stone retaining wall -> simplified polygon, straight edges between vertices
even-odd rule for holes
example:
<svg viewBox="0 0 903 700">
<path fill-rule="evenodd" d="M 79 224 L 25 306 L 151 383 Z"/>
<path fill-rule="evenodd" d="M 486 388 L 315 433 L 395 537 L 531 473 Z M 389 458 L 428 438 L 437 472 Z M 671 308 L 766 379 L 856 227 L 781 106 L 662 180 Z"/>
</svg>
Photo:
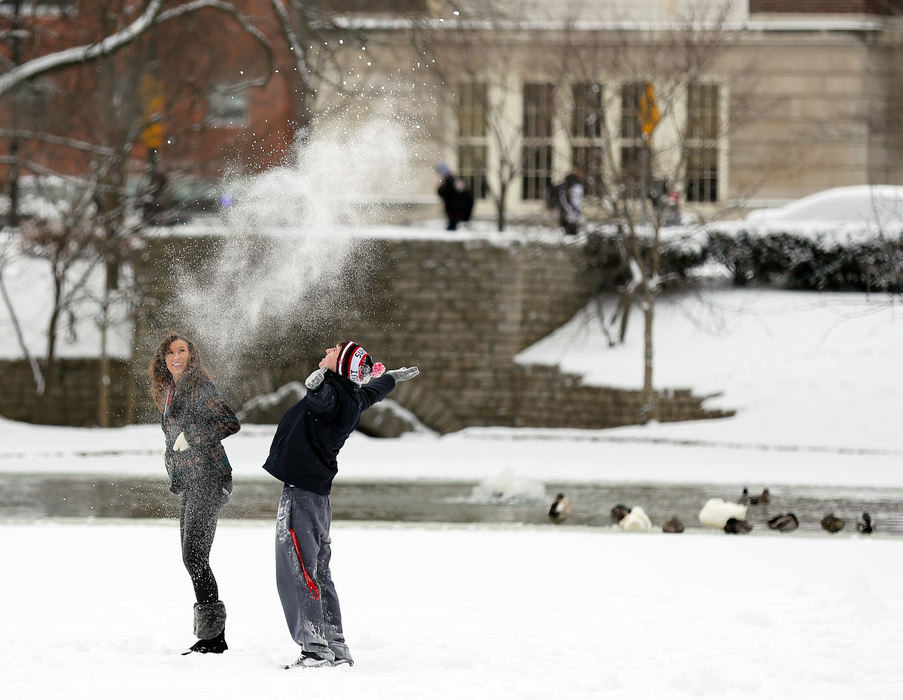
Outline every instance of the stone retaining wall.
<svg viewBox="0 0 903 700">
<path fill-rule="evenodd" d="M 600 271 L 584 247 L 573 242 L 461 237 L 366 241 L 367 274 L 343 274 L 343 289 L 328 291 L 337 312 L 329 319 L 287 321 L 248 355 L 242 369 L 226 379 L 216 377 L 219 388 L 237 407 L 258 394 L 271 392 L 291 381 L 303 380 L 316 365 L 324 349 L 339 339 L 353 337 L 389 367 L 417 364 L 423 373 L 416 381 L 400 385 L 392 396 L 432 429 L 445 433 L 471 426 L 532 426 L 598 428 L 641 422 L 644 406 L 639 392 L 584 386 L 579 378 L 550 367 L 525 367 L 514 364 L 513 356 L 567 322 L 600 289 Z M 164 267 L 172 260 L 197 261 L 197 270 L 215 255 L 217 239 L 166 239 L 155 240 L 138 275 L 148 283 L 148 293 L 136 320 L 135 357 L 146 356 L 166 329 L 178 327 L 178 318 L 167 313 L 173 291 Z M 701 399 L 684 390 L 660 394 L 659 420 L 680 420 L 722 416 L 721 412 L 704 410 Z M 254 411 L 254 421 L 277 421 L 285 406 L 280 404 L 269 411 Z M 209 351 L 204 359 L 216 375 L 218 359 Z"/>
<path fill-rule="evenodd" d="M 563 374 L 555 367 L 515 365 L 513 356 L 567 322 L 606 282 L 606 257 L 593 248 L 568 241 L 496 236 L 361 240 L 367 262 L 365 272 L 348 270 L 342 276 L 343 288 L 324 291 L 335 312 L 329 317 L 280 319 L 251 347 L 239 351 L 199 338 L 185 325 L 175 302 L 180 292 L 177 269 L 186 267 L 203 276 L 222 239 L 214 236 L 153 238 L 134 267 L 143 295 L 136 309 L 132 363 L 113 362 L 111 423 L 154 422 L 159 417 L 150 399 L 146 365 L 162 334 L 177 329 L 201 342 L 206 364 L 227 401 L 237 410 L 253 398 L 304 378 L 315 368 L 324 348 L 350 336 L 390 367 L 417 364 L 423 372 L 417 380 L 400 385 L 391 396 L 427 426 L 443 434 L 471 426 L 503 426 L 601 428 L 641 422 L 645 413 L 640 392 L 583 385 L 577 375 Z M 61 360 L 58 385 L 51 396 L 49 422 L 66 425 L 97 425 L 97 360 Z M 36 421 L 34 385 L 26 362 L 0 362 L 4 391 L 0 393 L 0 414 L 12 420 Z M 704 409 L 702 399 L 681 388 L 659 394 L 659 421 L 720 417 L 729 413 Z M 295 397 L 289 396 L 279 404 L 247 413 L 251 422 L 275 422 Z M 397 434 L 401 422 L 374 417 L 363 426 L 375 434 Z M 249 255 L 257 245 L 269 245 L 264 239 L 249 240 Z M 223 329 L 223 333 L 240 336 L 244 329 Z"/>
<path fill-rule="evenodd" d="M 24 360 L 0 360 L 0 374 L 3 390 L 0 394 L 0 415 L 8 419 L 28 422 L 44 422 L 57 425 L 82 426 L 98 425 L 99 397 L 99 361 L 95 359 L 59 359 L 57 365 L 57 375 L 50 391 L 46 408 L 46 419 L 40 421 L 38 401 L 33 375 L 28 362 Z M 110 387 L 111 425 L 121 425 L 128 422 L 127 410 L 129 385 L 131 381 L 129 363 L 119 360 L 110 360 L 111 383 Z"/>
</svg>

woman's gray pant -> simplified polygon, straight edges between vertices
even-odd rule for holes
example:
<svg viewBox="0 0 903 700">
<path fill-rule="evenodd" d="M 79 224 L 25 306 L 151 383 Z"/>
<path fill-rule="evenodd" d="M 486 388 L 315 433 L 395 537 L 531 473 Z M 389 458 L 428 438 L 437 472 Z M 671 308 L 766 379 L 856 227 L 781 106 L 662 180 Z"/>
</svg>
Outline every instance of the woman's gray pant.
<svg viewBox="0 0 903 700">
<path fill-rule="evenodd" d="M 332 509 L 329 497 L 286 485 L 283 490 L 277 514 L 276 535 L 276 571 L 277 587 L 290 633 L 295 642 L 305 651 L 314 653 L 329 660 L 344 660 L 353 661 L 344 639 L 339 602 L 330 572 L 331 544 L 329 534 L 332 516 Z"/>
</svg>

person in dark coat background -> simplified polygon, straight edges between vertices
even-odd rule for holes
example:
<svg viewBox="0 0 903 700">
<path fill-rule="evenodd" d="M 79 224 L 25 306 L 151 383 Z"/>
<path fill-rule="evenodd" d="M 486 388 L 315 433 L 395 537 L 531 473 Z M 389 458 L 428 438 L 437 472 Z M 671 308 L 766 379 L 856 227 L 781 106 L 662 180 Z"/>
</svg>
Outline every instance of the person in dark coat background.
<svg viewBox="0 0 903 700">
<path fill-rule="evenodd" d="M 347 340 L 327 350 L 317 369 L 305 380 L 306 396 L 286 411 L 279 423 L 263 468 L 284 484 L 277 514 L 276 535 L 276 569 L 277 587 L 291 636 L 301 648 L 301 655 L 292 666 L 309 667 L 354 664 L 344 637 L 339 601 L 330 571 L 332 506 L 329 497 L 333 480 L 338 470 L 337 457 L 344 443 L 356 427 L 362 412 L 388 395 L 399 381 L 408 380 L 420 374 L 417 367 L 405 367 L 387 372 L 381 363 L 374 364 L 370 355 L 357 343 Z"/>
<path fill-rule="evenodd" d="M 459 176 L 454 174 L 446 163 L 440 162 L 435 166 L 442 179 L 437 193 L 442 200 L 448 221 L 446 230 L 455 231 L 460 222 L 470 221 L 474 204 L 473 194 L 467 187 L 465 180 Z"/>
<path fill-rule="evenodd" d="M 180 495 L 180 527 L 182 558 L 193 584 L 196 600 L 194 607 L 194 632 L 198 639 L 188 652 L 221 653 L 228 648 L 225 639 L 226 609 L 219 597 L 218 585 L 209 563 L 209 556 L 216 530 L 219 511 L 229 499 L 233 490 L 232 469 L 220 440 L 239 431 L 240 425 L 235 415 L 219 394 L 203 366 L 200 354 L 193 342 L 182 335 L 170 333 L 162 340 L 154 354 L 148 370 L 152 383 L 151 391 L 155 404 L 161 412 L 161 424 L 165 437 L 164 458 L 172 492 Z"/>
<path fill-rule="evenodd" d="M 557 206 L 560 224 L 567 235 L 576 235 L 582 218 L 582 205 L 584 192 L 583 178 L 584 174 L 581 168 L 574 168 L 564 179 L 557 189 L 558 197 Z"/>
</svg>

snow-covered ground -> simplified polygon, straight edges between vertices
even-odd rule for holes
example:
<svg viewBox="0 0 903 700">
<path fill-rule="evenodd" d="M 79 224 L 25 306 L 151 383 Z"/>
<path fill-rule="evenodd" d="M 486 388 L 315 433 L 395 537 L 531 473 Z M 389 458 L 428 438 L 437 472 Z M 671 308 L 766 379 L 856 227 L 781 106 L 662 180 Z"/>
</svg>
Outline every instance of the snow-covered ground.
<svg viewBox="0 0 903 700">
<path fill-rule="evenodd" d="M 903 698 L 903 605 L 898 588 L 903 571 L 903 539 L 843 533 L 830 537 L 755 531 L 745 538 L 710 532 L 628 534 L 605 528 L 335 523 L 333 572 L 341 595 L 348 639 L 357 662 L 353 668 L 282 670 L 298 653 L 287 632 L 275 590 L 272 523 L 223 521 L 214 544 L 213 563 L 229 613 L 226 655 L 181 657 L 178 652 L 191 643 L 191 587 L 180 559 L 176 522 L 99 520 L 3 522 L 4 577 L 0 578 L 0 680 L 5 698 L 281 697 L 292 694 L 343 700 L 391 698 L 664 698 L 862 697 Z M 440 437 L 415 433 L 393 441 L 352 436 L 342 454 L 338 490 L 343 480 L 486 479 L 506 472 L 512 479 L 721 483 L 729 496 L 745 485 L 903 486 L 903 442 L 896 427 L 903 379 L 897 370 L 902 328 L 893 302 L 884 296 L 730 292 L 660 308 L 656 339 L 658 384 L 721 392 L 716 404 L 739 409 L 736 418 L 599 431 L 480 429 Z M 100 430 L 31 426 L 0 420 L 0 471 L 162 476 L 158 425 Z M 641 377 L 639 348 L 633 340 L 615 350 L 607 348 L 589 309 L 517 358 L 582 372 L 587 382 L 637 386 Z M 258 478 L 274 427 L 249 425 L 225 442 L 236 473 L 236 489 L 244 479 Z"/>
<path fill-rule="evenodd" d="M 865 697 L 887 700 L 900 697 L 903 681 L 899 652 L 903 639 L 899 585 L 903 542 L 846 537 L 832 538 L 631 534 L 557 528 L 480 528 L 335 525 L 333 571 L 342 600 L 347 635 L 357 662 L 353 668 L 282 670 L 297 655 L 286 629 L 274 584 L 272 526 L 259 523 L 221 523 L 212 561 L 228 611 L 227 638 L 231 648 L 222 657 L 177 654 L 191 638 L 191 588 L 179 558 L 177 524 L 119 522 L 87 524 L 49 522 L 3 526 L 5 570 L 2 583 L 0 652 L 3 695 L 8 698 L 198 698 L 299 697 L 343 699 L 495 699 L 644 697 L 667 698 Z"/>
</svg>

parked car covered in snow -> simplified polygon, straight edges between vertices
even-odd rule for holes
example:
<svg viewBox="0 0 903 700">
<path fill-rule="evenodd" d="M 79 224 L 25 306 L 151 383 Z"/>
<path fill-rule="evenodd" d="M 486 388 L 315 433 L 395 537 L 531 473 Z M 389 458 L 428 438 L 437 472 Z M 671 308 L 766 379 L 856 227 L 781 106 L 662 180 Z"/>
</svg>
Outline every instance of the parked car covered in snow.
<svg viewBox="0 0 903 700">
<path fill-rule="evenodd" d="M 864 185 L 830 189 L 807 196 L 780 207 L 756 210 L 747 215 L 745 223 L 772 229 L 783 226 L 794 228 L 801 226 L 817 226 L 821 228 L 859 226 L 865 225 L 869 230 L 900 230 L 903 226 L 903 187 L 888 185 Z"/>
</svg>

